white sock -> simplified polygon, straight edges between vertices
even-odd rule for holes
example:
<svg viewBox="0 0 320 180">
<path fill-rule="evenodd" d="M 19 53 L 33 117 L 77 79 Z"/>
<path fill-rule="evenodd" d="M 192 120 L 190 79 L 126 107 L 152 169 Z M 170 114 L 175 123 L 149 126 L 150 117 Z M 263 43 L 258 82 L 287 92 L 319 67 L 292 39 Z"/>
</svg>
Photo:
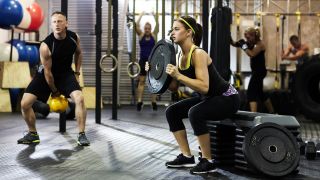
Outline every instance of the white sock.
<svg viewBox="0 0 320 180">
<path fill-rule="evenodd" d="M 213 163 L 213 159 L 209 160 L 210 159 L 206 159 L 211 163 Z"/>
<path fill-rule="evenodd" d="M 184 154 L 185 157 L 190 158 L 193 156 L 191 155 L 189 156 L 185 155 Z"/>
</svg>

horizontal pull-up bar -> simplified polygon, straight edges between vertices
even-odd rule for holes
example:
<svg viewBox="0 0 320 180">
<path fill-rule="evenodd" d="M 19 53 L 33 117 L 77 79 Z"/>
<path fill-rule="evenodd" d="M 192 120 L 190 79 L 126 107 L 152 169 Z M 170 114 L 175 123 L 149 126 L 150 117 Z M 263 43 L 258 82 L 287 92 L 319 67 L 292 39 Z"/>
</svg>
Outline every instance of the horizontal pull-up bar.
<svg viewBox="0 0 320 180">
<path fill-rule="evenodd" d="M 192 13 L 188 12 L 189 15 L 202 15 L 202 13 L 198 12 L 190 12 Z M 175 13 L 174 11 L 174 15 L 183 15 L 186 13 L 182 12 L 181 13 L 176 11 Z M 144 15 L 156 15 L 156 13 L 152 13 L 148 12 L 149 13 L 144 13 Z M 168 12 L 166 12 L 165 15 L 171 15 L 171 11 L 170 13 Z M 132 16 L 133 13 L 131 12 L 126 14 Z M 139 15 L 142 13 L 137 13 L 136 11 L 135 15 Z M 162 13 L 157 13 L 160 15 L 162 15 Z"/>
<path fill-rule="evenodd" d="M 278 15 L 293 16 L 319 16 L 320 18 L 320 12 L 316 13 L 304 13 L 300 12 L 292 13 L 283 13 L 267 12 L 251 13 L 240 13 L 234 12 L 236 13 L 232 13 L 235 15 L 246 16 L 274 16 Z"/>
</svg>

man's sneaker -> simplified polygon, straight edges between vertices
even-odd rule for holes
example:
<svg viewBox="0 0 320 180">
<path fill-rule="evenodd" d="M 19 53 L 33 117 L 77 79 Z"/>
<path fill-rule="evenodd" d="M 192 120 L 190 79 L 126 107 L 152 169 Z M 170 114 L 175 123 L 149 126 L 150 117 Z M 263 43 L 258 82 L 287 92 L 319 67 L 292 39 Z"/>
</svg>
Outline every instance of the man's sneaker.
<svg viewBox="0 0 320 180">
<path fill-rule="evenodd" d="M 32 132 L 28 132 L 28 133 L 24 135 L 24 137 L 18 140 L 17 141 L 18 144 L 31 144 L 29 145 L 33 144 L 35 145 L 40 143 L 39 135 L 36 133 Z"/>
<path fill-rule="evenodd" d="M 166 165 L 168 167 L 174 168 L 189 167 L 193 167 L 197 164 L 195 164 L 194 156 L 190 157 L 191 158 L 184 156 L 182 153 L 180 154 L 172 161 L 166 162 L 165 166 Z"/>
<path fill-rule="evenodd" d="M 152 102 L 152 105 L 151 103 L 153 111 L 157 111 L 158 107 L 157 108 L 157 103 L 156 102 Z"/>
<path fill-rule="evenodd" d="M 194 167 L 190 170 L 190 173 L 193 174 L 201 174 L 205 173 L 214 172 L 217 170 L 215 164 L 208 161 L 207 159 L 203 158 L 199 158 L 199 160 L 200 162 Z"/>
<path fill-rule="evenodd" d="M 137 111 L 141 111 L 143 106 L 143 102 L 138 102 L 137 105 Z"/>
<path fill-rule="evenodd" d="M 78 145 L 83 146 L 89 146 L 90 144 L 90 143 L 86 136 L 84 132 L 80 133 L 79 132 L 78 138 L 78 142 L 77 140 Z"/>
</svg>

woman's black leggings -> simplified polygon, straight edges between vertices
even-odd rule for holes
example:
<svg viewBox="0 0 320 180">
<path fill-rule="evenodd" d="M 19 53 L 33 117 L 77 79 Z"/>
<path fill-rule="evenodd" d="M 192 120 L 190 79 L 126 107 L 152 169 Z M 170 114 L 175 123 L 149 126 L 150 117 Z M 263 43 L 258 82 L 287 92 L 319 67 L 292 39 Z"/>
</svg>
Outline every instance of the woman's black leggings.
<svg viewBox="0 0 320 180">
<path fill-rule="evenodd" d="M 263 81 L 266 75 L 266 73 L 253 73 L 250 79 L 247 91 L 247 98 L 249 102 L 254 101 L 262 100 L 260 101 L 264 102 L 267 99 L 264 94 L 263 89 Z"/>
<path fill-rule="evenodd" d="M 182 119 L 189 117 L 191 125 L 193 129 L 196 136 L 202 135 L 208 133 L 206 122 L 208 120 L 222 120 L 228 117 L 237 112 L 239 105 L 240 100 L 238 93 L 230 96 L 218 96 L 201 99 L 201 97 L 194 97 L 187 99 L 182 100 L 170 106 L 166 109 L 166 115 L 168 123 L 169 123 L 170 131 L 174 132 L 185 129 Z"/>
</svg>

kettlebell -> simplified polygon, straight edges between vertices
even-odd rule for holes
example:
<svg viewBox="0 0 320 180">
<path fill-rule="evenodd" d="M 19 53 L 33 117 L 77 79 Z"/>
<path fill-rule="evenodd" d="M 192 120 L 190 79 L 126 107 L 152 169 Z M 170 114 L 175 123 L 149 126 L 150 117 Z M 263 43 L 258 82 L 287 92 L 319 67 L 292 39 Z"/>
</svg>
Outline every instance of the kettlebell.
<svg viewBox="0 0 320 180">
<path fill-rule="evenodd" d="M 68 106 L 68 102 L 66 98 L 62 95 L 58 96 L 60 97 L 51 97 L 49 100 L 50 111 L 53 112 L 60 113 L 65 112 Z"/>
</svg>

